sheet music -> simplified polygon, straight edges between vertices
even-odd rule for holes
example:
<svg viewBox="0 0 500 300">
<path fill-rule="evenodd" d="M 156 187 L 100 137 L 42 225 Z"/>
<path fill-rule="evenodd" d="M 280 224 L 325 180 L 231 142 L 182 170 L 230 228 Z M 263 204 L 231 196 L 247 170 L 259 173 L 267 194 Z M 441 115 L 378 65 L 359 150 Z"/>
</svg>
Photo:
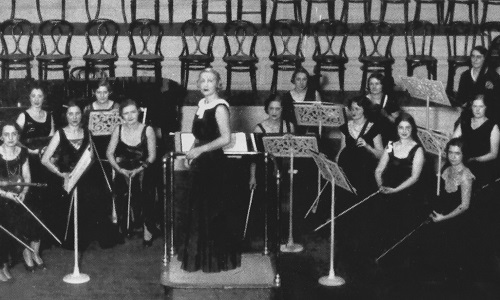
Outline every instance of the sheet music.
<svg viewBox="0 0 500 300">
<path fill-rule="evenodd" d="M 336 163 L 330 160 L 322 153 L 311 153 L 312 157 L 317 165 L 323 178 L 330 182 L 335 182 L 335 184 L 344 189 L 352 193 L 357 194 L 356 190 L 350 183 L 347 177 L 340 166 Z"/>
<path fill-rule="evenodd" d="M 343 111 L 344 106 L 325 102 L 307 101 L 295 103 L 294 104 L 295 113 L 298 125 L 305 126 L 319 126 L 320 122 L 322 127 L 338 127 L 345 123 Z"/>
<path fill-rule="evenodd" d="M 89 115 L 89 123 L 88 127 L 92 134 L 95 136 L 111 135 L 115 127 L 121 124 L 122 120 L 117 109 L 114 109 L 110 111 L 91 111 Z"/>
</svg>

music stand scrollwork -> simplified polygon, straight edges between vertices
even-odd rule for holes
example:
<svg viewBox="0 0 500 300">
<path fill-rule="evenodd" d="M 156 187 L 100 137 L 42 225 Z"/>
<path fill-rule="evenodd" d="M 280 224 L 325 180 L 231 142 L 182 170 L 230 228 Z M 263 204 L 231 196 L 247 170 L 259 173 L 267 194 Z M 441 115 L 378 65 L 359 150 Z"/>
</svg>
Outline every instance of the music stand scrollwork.
<svg viewBox="0 0 500 300">
<path fill-rule="evenodd" d="M 119 114 L 119 110 L 112 110 L 110 111 L 94 111 L 90 112 L 89 117 L 89 126 L 88 124 L 89 129 L 94 136 L 98 136 L 111 135 L 115 127 L 121 124 L 122 120 Z"/>
</svg>

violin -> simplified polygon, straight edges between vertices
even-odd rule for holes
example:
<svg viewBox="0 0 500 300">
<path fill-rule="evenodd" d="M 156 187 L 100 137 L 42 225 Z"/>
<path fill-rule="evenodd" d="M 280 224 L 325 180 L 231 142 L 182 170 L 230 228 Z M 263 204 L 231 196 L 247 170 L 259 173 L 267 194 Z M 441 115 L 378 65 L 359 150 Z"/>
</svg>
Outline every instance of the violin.
<svg viewBox="0 0 500 300">
<path fill-rule="evenodd" d="M 0 178 L 0 187 L 5 189 L 3 190 L 7 191 L 12 192 L 19 194 L 22 190 L 24 186 L 35 187 L 47 187 L 47 183 L 38 183 L 24 182 L 22 177 L 16 175 L 8 179 L 4 178 Z"/>
</svg>

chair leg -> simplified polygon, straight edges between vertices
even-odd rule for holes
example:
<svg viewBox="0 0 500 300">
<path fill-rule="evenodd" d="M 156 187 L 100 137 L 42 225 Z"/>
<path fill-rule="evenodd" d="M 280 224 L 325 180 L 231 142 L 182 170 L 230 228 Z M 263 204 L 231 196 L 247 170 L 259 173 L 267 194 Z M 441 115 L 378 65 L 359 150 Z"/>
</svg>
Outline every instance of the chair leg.
<svg viewBox="0 0 500 300">
<path fill-rule="evenodd" d="M 227 75 L 226 90 L 226 96 L 229 96 L 231 93 L 231 89 L 232 69 L 230 65 L 227 65 L 226 67 L 227 71 Z"/>
<path fill-rule="evenodd" d="M 250 75 L 251 84 L 252 90 L 254 94 L 257 94 L 257 87 L 256 72 L 256 68 L 255 66 L 251 66 L 249 71 Z"/>
<path fill-rule="evenodd" d="M 237 20 L 242 20 L 243 3 L 242 1 L 244 0 L 237 0 Z"/>
<path fill-rule="evenodd" d="M 454 65 L 450 64 L 449 63 L 448 70 L 448 75 L 447 82 L 446 91 L 448 94 L 452 94 L 454 89 L 454 83 L 455 69 Z"/>
<path fill-rule="evenodd" d="M 155 63 L 155 73 L 156 81 L 157 83 L 161 82 L 162 78 L 162 71 L 161 62 L 157 62 L 159 63 Z"/>
<path fill-rule="evenodd" d="M 341 13 L 341 17 L 340 18 L 341 22 L 348 23 L 348 14 L 349 6 L 348 2 L 344 1 Z"/>
<path fill-rule="evenodd" d="M 27 74 L 26 78 L 30 79 L 32 78 L 31 71 L 31 66 L 30 62 L 27 62 L 25 67 L 26 67 Z"/>
<path fill-rule="evenodd" d="M 197 19 L 197 0 L 192 0 L 192 19 Z"/>
<path fill-rule="evenodd" d="M 473 5 L 474 10 L 474 14 L 475 22 L 474 24 L 478 24 L 479 20 L 478 12 L 479 10 L 479 6 L 478 2 L 475 2 Z"/>
<path fill-rule="evenodd" d="M 444 0 L 443 2 L 437 3 L 437 7 L 438 21 L 438 25 L 444 25 L 445 23 L 445 19 L 444 4 Z"/>
<path fill-rule="evenodd" d="M 409 77 L 413 76 L 413 67 L 411 62 L 409 61 L 407 61 L 407 76 Z"/>
<path fill-rule="evenodd" d="M 43 73 L 44 63 L 40 61 L 39 60 L 38 67 L 38 80 L 41 81 L 43 80 Z"/>
<path fill-rule="evenodd" d="M 420 1 L 416 1 L 415 12 L 414 17 L 414 21 L 419 21 L 420 19 L 421 6 L 421 2 Z M 438 23 L 439 21 L 439 15 L 438 17 Z"/>
<path fill-rule="evenodd" d="M 113 62 L 109 64 L 109 74 L 111 78 L 114 78 L 115 76 L 115 66 L 114 62 Z"/>
<path fill-rule="evenodd" d="M 445 24 L 450 24 L 452 23 L 454 19 L 454 15 L 455 5 L 453 2 L 449 2 L 448 7 L 448 9 L 445 20 Z"/>
<path fill-rule="evenodd" d="M 133 62 L 132 65 L 132 77 L 137 77 L 137 67 L 138 67 L 136 62 Z"/>
<path fill-rule="evenodd" d="M 190 67 L 188 63 L 187 63 L 184 70 L 185 74 L 184 75 L 185 81 L 184 88 L 187 89 L 189 77 L 189 71 L 190 71 L 189 67 Z"/>
<path fill-rule="evenodd" d="M 305 25 L 308 31 L 310 30 L 311 14 L 312 6 L 312 2 L 308 2 L 307 5 L 306 12 L 306 16 Z"/>
<path fill-rule="evenodd" d="M 345 69 L 346 69 L 344 65 L 340 66 L 339 67 L 338 75 L 339 77 L 339 86 L 342 93 L 344 93 L 345 89 Z"/>
<path fill-rule="evenodd" d="M 368 72 L 368 68 L 366 66 L 362 66 L 362 78 L 360 91 L 362 91 L 366 88 L 366 84 Z"/>
<path fill-rule="evenodd" d="M 295 18 L 298 22 L 303 23 L 302 16 L 301 1 L 296 1 L 298 2 L 294 2 L 294 6 Z"/>
<path fill-rule="evenodd" d="M 488 2 L 483 2 L 483 10 L 482 15 L 481 24 L 484 24 L 486 22 L 487 16 Z"/>
<path fill-rule="evenodd" d="M 404 17 L 405 23 L 406 25 L 409 21 L 409 2 L 405 2 L 403 6 L 404 6 Z"/>
<path fill-rule="evenodd" d="M 384 21 L 387 8 L 387 2 L 383 0 L 381 1 L 380 14 L 379 21 L 382 22 Z"/>
<path fill-rule="evenodd" d="M 276 20 L 277 8 L 278 3 L 275 1 L 273 1 L 273 5 L 270 18 L 270 22 L 271 24 Z"/>
<path fill-rule="evenodd" d="M 261 0 L 261 24 L 264 25 L 266 24 L 266 18 L 267 8 L 267 4 L 266 0 Z"/>
<path fill-rule="evenodd" d="M 333 1 L 331 1 L 327 3 L 328 16 L 330 18 L 328 19 L 335 20 L 335 2 Z"/>
<path fill-rule="evenodd" d="M 278 67 L 276 63 L 273 66 L 273 72 L 271 86 L 271 93 L 274 94 L 276 93 L 277 89 L 277 83 L 278 71 Z"/>
<path fill-rule="evenodd" d="M 371 12 L 372 4 L 371 0 L 368 0 L 364 2 L 365 12 L 365 20 L 369 22 L 370 20 L 371 22 Z"/>
</svg>

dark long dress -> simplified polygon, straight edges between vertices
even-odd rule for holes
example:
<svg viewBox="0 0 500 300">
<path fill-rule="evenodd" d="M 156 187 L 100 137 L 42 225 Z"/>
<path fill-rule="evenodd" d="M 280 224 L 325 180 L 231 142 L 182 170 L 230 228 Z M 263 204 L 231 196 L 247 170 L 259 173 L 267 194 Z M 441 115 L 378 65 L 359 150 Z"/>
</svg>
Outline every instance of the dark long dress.
<svg viewBox="0 0 500 300">
<path fill-rule="evenodd" d="M 363 138 L 369 146 L 374 147 L 374 139 L 380 132 L 378 124 L 367 121 L 362 128 L 358 136 L 354 136 L 349 129 L 349 123 L 345 123 L 339 128 L 345 137 L 345 147 L 339 156 L 339 165 L 343 170 L 353 187 L 356 188 L 359 199 L 362 199 L 366 196 L 374 192 L 378 189 L 375 179 L 374 174 L 378 159 L 369 151 L 363 147 L 359 147 L 356 145 L 358 138 Z"/>
<path fill-rule="evenodd" d="M 156 229 L 153 217 L 154 215 L 154 199 L 152 193 L 154 190 L 153 178 L 151 176 L 151 168 L 146 168 L 143 173 L 133 177 L 132 185 L 131 209 L 136 217 L 130 228 L 141 226 L 144 222 L 149 232 L 155 232 Z M 119 131 L 119 140 L 116 147 L 115 154 L 117 163 L 120 167 L 128 170 L 132 170 L 137 168 L 147 161 L 148 155 L 148 146 L 146 132 L 148 126 L 144 126 L 141 136 L 141 142 L 133 147 L 125 143 L 122 139 L 122 127 L 120 124 Z M 122 174 L 117 174 L 115 181 L 115 192 L 117 196 L 116 205 L 119 227 L 122 233 L 127 233 L 127 227 L 128 191 L 128 180 Z"/>
<path fill-rule="evenodd" d="M 495 124 L 492 120 L 488 119 L 482 125 L 475 129 L 472 129 L 471 124 L 471 119 L 466 119 L 461 122 L 462 139 L 464 140 L 464 147 L 463 151 L 464 157 L 464 161 L 466 161 L 470 158 L 484 155 L 490 152 L 490 139 L 491 133 Z M 467 164 L 469 168 L 476 177 L 476 184 L 479 189 L 483 185 L 488 183 L 495 179 L 498 174 L 498 165 L 497 160 L 486 162 L 479 162 L 475 161 Z"/>
<path fill-rule="evenodd" d="M 400 106 L 396 98 L 392 95 L 383 95 L 381 104 L 373 104 L 370 111 L 370 119 L 375 121 L 379 126 L 384 146 L 390 141 L 396 141 L 398 138 L 396 126 L 394 125 L 392 121 L 387 118 L 383 113 L 390 115 L 400 110 Z"/>
<path fill-rule="evenodd" d="M 24 126 L 21 132 L 21 140 L 29 149 L 38 149 L 42 150 L 47 145 L 50 140 L 50 135 L 52 127 L 52 116 L 48 111 L 44 122 L 38 122 L 31 117 L 27 111 L 23 112 L 23 113 L 25 117 L 25 121 Z M 52 199 L 49 189 L 32 189 L 33 197 L 37 198 L 35 205 L 41 211 L 42 219 L 47 226 L 52 227 L 53 214 L 52 214 L 54 202 L 49 200 Z M 52 185 L 55 179 L 53 174 L 44 166 L 41 163 L 40 156 L 36 154 L 29 154 L 29 162 L 31 174 L 31 181 L 38 183 L 45 183 Z M 45 239 L 44 237 L 44 242 L 50 243 L 51 238 Z"/>
<path fill-rule="evenodd" d="M 381 211 L 378 219 L 379 225 L 377 226 L 380 236 L 379 243 L 376 247 L 384 250 L 389 248 L 402 238 L 413 229 L 426 219 L 427 213 L 424 208 L 424 202 L 419 191 L 419 182 L 416 183 L 400 192 L 392 194 L 382 194 L 379 203 Z M 416 152 L 421 147 L 418 143 L 410 150 L 408 155 L 403 158 L 399 158 L 394 155 L 393 147 L 388 146 L 386 151 L 389 151 L 389 160 L 385 169 L 382 175 L 382 180 L 383 186 L 395 188 L 408 179 L 412 174 L 414 157 Z"/>
<path fill-rule="evenodd" d="M 0 197 L 0 224 L 12 233 L 28 244 L 33 241 L 39 241 L 41 237 L 41 227 L 27 211 L 19 204 L 12 200 Z M 15 158 L 11 160 L 5 160 L 0 154 L 0 177 L 2 181 L 15 182 L 23 182 L 22 171 L 22 167 L 28 159 L 28 153 L 26 149 L 21 149 L 19 155 Z M 0 233 L 0 264 L 8 262 L 9 254 L 13 259 L 18 257 L 16 250 L 20 246 L 2 231 Z M 33 196 L 30 189 L 25 198 L 24 204 L 39 217 L 40 213 L 34 204 L 36 200 Z M 10 191 L 14 193 L 20 193 L 24 187 L 16 186 L 14 187 L 3 187 L 3 191 Z"/>
<path fill-rule="evenodd" d="M 187 229 L 183 248 L 181 252 L 182 269 L 189 271 L 218 272 L 238 268 L 242 262 L 238 244 L 232 234 L 230 229 L 227 225 L 227 211 L 225 213 L 226 203 L 231 200 L 227 198 L 227 190 L 225 176 L 226 158 L 221 148 L 213 151 L 205 152 L 191 162 L 190 173 L 190 186 L 188 211 L 189 213 Z M 197 141 L 196 147 L 208 143 L 221 136 L 215 115 L 218 105 L 228 105 L 220 102 L 202 112 L 199 108 L 194 120 L 192 131 Z"/>
<path fill-rule="evenodd" d="M 112 224 L 108 213 L 102 209 L 102 204 L 99 196 L 103 191 L 96 187 L 96 181 L 100 179 L 94 177 L 92 173 L 86 171 L 79 180 L 76 186 L 78 190 L 79 220 L 79 247 L 83 250 L 88 246 L 91 241 L 97 240 L 102 248 L 108 248 L 113 246 L 117 243 L 118 235 L 116 229 Z M 55 163 L 61 172 L 71 172 L 74 168 L 85 150 L 87 149 L 90 142 L 90 133 L 85 129 L 83 140 L 74 142 L 80 144 L 77 149 L 68 138 L 62 128 L 55 134 L 59 134 L 60 140 L 57 152 L 57 160 Z M 63 236 L 70 202 L 69 195 L 62 189 L 63 183 L 61 179 L 59 184 L 52 188 L 59 189 L 61 210 L 59 212 L 61 221 L 58 228 L 59 236 Z M 63 246 L 73 248 L 72 234 L 68 234 L 68 238 Z M 72 226 L 73 222 L 70 222 L 70 227 L 69 232 L 72 233 Z"/>
<path fill-rule="evenodd" d="M 292 124 L 297 125 L 297 121 L 296 119 L 294 107 L 294 103 L 296 102 L 293 98 L 290 91 L 287 91 L 283 96 L 282 103 L 283 111 L 282 116 L 284 121 L 290 121 Z M 303 101 L 316 101 L 316 94 L 314 89 L 308 88 L 306 92 L 306 94 Z"/>
</svg>

